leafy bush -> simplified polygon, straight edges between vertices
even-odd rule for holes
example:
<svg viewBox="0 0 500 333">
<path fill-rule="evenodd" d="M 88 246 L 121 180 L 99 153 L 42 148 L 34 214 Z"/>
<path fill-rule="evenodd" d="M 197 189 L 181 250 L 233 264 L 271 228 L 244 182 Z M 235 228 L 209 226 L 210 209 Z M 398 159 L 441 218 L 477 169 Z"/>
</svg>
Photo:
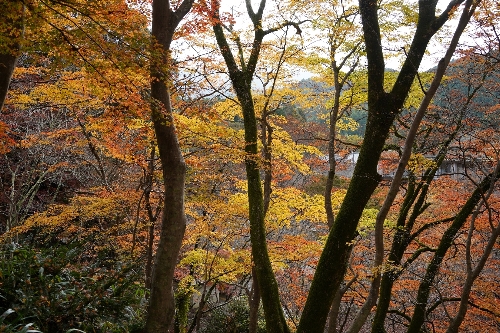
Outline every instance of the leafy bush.
<svg viewBox="0 0 500 333">
<path fill-rule="evenodd" d="M 72 197 L 68 204 L 53 204 L 45 211 L 33 214 L 22 224 L 0 235 L 0 312 L 11 309 L 16 312 L 6 317 L 6 324 L 13 325 L 16 318 L 29 318 L 40 331 L 48 333 L 66 332 L 134 332 L 142 327 L 145 304 L 145 293 L 141 261 L 131 257 L 131 235 L 134 229 L 130 214 L 137 198 L 117 192 L 100 197 L 96 195 Z M 139 255 L 143 249 L 136 247 L 135 256 Z"/>
<path fill-rule="evenodd" d="M 116 260 L 114 268 L 109 268 L 98 260 L 79 264 L 74 260 L 79 254 L 82 245 L 73 243 L 72 245 L 40 250 L 31 248 L 10 246 L 0 250 L 0 314 L 11 309 L 16 313 L 3 317 L 4 325 L 17 325 L 16 321 L 20 318 L 28 318 L 43 332 L 66 332 L 73 327 L 88 332 L 131 332 L 141 325 L 142 321 L 144 293 L 142 283 L 135 282 L 141 279 L 134 265 L 127 265 Z"/>
<path fill-rule="evenodd" d="M 224 306 L 213 309 L 205 319 L 201 333 L 245 333 L 249 332 L 249 312 L 248 299 L 241 297 L 231 301 Z M 265 323 L 262 317 L 262 313 L 259 313 L 259 319 L 257 331 L 259 333 L 265 333 Z"/>
</svg>

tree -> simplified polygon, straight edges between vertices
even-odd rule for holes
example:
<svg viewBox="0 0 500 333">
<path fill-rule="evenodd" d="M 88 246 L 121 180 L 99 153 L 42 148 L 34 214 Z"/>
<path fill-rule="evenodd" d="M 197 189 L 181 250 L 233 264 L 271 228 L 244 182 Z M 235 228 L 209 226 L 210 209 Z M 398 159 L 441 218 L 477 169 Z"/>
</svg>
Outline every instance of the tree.
<svg viewBox="0 0 500 333">
<path fill-rule="evenodd" d="M 176 133 L 175 129 L 169 90 L 171 65 L 170 48 L 176 28 L 187 13 L 191 10 L 194 0 L 184 0 L 175 11 L 171 8 L 170 0 L 154 0 L 152 4 L 152 52 L 151 75 L 151 116 L 154 126 L 157 144 L 162 167 L 164 187 L 163 210 L 160 239 L 156 255 L 145 332 L 158 332 L 167 329 L 171 326 L 175 312 L 173 280 L 177 259 L 186 227 L 186 220 L 184 208 L 185 164 Z"/>
<path fill-rule="evenodd" d="M 330 83 L 333 88 L 333 93 L 328 111 L 328 169 L 324 191 L 325 205 L 328 226 L 332 227 L 335 220 L 332 199 L 336 176 L 337 165 L 339 130 L 338 126 L 347 115 L 355 103 L 354 80 L 352 75 L 358 68 L 362 52 L 361 30 L 359 26 L 359 12 L 358 7 L 350 3 L 340 6 L 336 0 L 324 3 L 320 2 L 318 10 L 322 14 L 314 23 L 326 32 L 326 36 L 328 48 L 325 52 L 326 54 L 324 61 L 326 69 L 322 74 L 322 78 L 326 75 L 326 81 Z M 332 303 L 329 313 L 328 332 L 336 332 L 337 321 L 343 293 L 349 288 L 339 288 Z M 348 90 L 351 94 L 342 92 Z M 354 280 L 347 283 L 349 286 Z"/>
<path fill-rule="evenodd" d="M 430 40 L 443 25 L 461 1 L 451 1 L 443 13 L 436 17 L 436 2 L 419 2 L 418 19 L 413 40 L 402 68 L 392 88 L 387 93 L 384 88 L 384 62 L 378 16 L 378 7 L 375 1 L 360 1 L 360 6 L 368 65 L 368 121 L 365 137 L 351 182 L 344 201 L 330 232 L 316 271 L 297 332 L 321 332 L 325 324 L 329 308 L 344 276 L 353 240 L 360 217 L 366 204 L 380 181 L 380 176 L 377 171 L 377 165 L 392 123 L 396 116 L 400 113 L 413 81 L 417 74 L 418 68 Z M 225 37 L 218 13 L 218 2 L 215 2 L 214 19 L 214 30 L 221 52 L 228 67 L 232 84 L 243 110 L 246 138 L 246 152 L 254 156 L 257 154 L 257 135 L 254 110 L 250 86 L 263 38 L 274 29 L 264 30 L 262 22 L 265 5 L 265 1 L 261 1 L 257 12 L 254 12 L 251 4 L 246 2 L 248 14 L 253 23 L 255 36 L 248 63 L 241 63 L 241 70 L 237 64 Z M 249 193 L 252 246 L 252 250 L 258 274 L 259 287 L 270 299 L 263 301 L 267 322 L 272 319 L 274 323 L 282 322 L 279 306 L 279 299 L 275 288 L 276 283 L 268 262 L 263 222 L 262 196 L 258 167 L 252 160 L 247 159 L 247 177 L 249 184 Z M 284 326 L 276 326 L 273 331 L 282 331 Z"/>
<path fill-rule="evenodd" d="M 2 110 L 9 86 L 12 75 L 18 58 L 20 54 L 20 50 L 24 31 L 24 4 L 20 1 L 13 0 L 2 2 L 0 9 L 1 14 L 0 39 L 0 110 Z"/>
<path fill-rule="evenodd" d="M 351 182 L 347 191 L 345 199 L 330 232 L 328 239 L 320 259 L 299 326 L 298 332 L 319 332 L 323 330 L 327 316 L 328 310 L 335 293 L 339 288 L 346 270 L 350 249 L 350 245 L 355 235 L 357 225 L 363 209 L 380 181 L 380 176 L 377 171 L 377 165 L 392 123 L 396 116 L 400 111 L 407 96 L 429 41 L 448 19 L 455 7 L 461 1 L 452 1 L 441 15 L 436 16 L 436 7 L 437 1 L 425 2 L 420 0 L 418 21 L 412 43 L 405 61 L 395 83 L 389 93 L 384 90 L 384 61 L 378 16 L 378 7 L 376 1 L 365 1 L 361 0 L 359 4 L 362 20 L 365 44 L 368 63 L 368 121 L 365 136 Z"/>
<path fill-rule="evenodd" d="M 174 311 L 173 288 L 173 274 L 185 227 L 184 204 L 184 184 L 185 164 L 178 144 L 173 122 L 168 83 L 170 79 L 170 45 L 175 31 L 180 21 L 190 10 L 194 1 L 186 1 L 179 5 L 177 12 L 172 10 L 168 1 L 155 1 L 153 5 L 152 35 L 154 40 L 151 46 L 151 117 L 154 124 L 160 158 L 163 167 L 165 192 L 163 218 L 163 232 L 157 254 L 157 263 L 153 280 L 147 328 L 155 332 L 169 326 L 172 321 Z M 128 89 L 136 83 L 134 74 L 142 75 L 140 68 L 134 73 L 129 72 L 132 63 L 145 65 L 145 55 L 140 52 L 134 52 L 131 58 L 126 59 L 127 50 L 141 49 L 141 34 L 145 31 L 146 21 L 127 15 L 131 10 L 127 3 L 120 1 L 111 2 L 105 1 L 87 6 L 87 2 L 79 3 L 43 3 L 29 4 L 28 8 L 42 25 L 31 24 L 39 28 L 46 28 L 53 37 L 46 45 L 40 42 L 45 52 L 57 54 L 55 64 L 67 66 L 67 61 L 74 66 L 86 67 L 100 78 L 97 85 L 103 81 L 111 85 L 110 80 L 118 87 Z M 95 159 L 99 177 L 104 186 L 110 186 L 103 160 L 93 135 L 95 128 L 91 129 L 84 116 L 76 115 L 80 128 Z M 134 86 L 138 94 L 120 93 L 122 97 L 140 96 L 141 84 Z M 121 74 L 128 80 L 126 84 L 116 81 Z M 113 138 L 109 132 L 102 136 L 105 140 Z M 126 111 L 133 111 L 129 107 L 122 105 Z M 112 69 L 120 69 L 121 73 L 112 72 Z M 62 43 L 53 42 L 59 38 Z M 40 59 L 34 57 L 34 62 Z M 14 26 L 8 24 L 7 28 Z M 140 101 L 134 103 L 141 105 Z"/>
<path fill-rule="evenodd" d="M 425 96 L 411 125 L 411 128 L 406 138 L 401 158 L 399 162 L 397 170 L 391 184 L 390 190 L 378 215 L 375 228 L 375 243 L 376 247 L 375 252 L 374 269 L 379 270 L 383 262 L 384 251 L 383 242 L 383 223 L 399 189 L 400 183 L 404 172 L 410 158 L 411 151 L 417 131 L 420 126 L 420 122 L 440 84 L 446 69 L 457 46 L 459 39 L 477 5 L 472 6 L 472 2 L 467 2 L 464 8 L 461 18 L 447 52 L 445 56 L 440 62 L 440 64 L 429 89 L 425 92 Z M 374 278 L 371 286 L 369 295 L 353 324 L 351 332 L 359 331 L 371 309 L 376 303 L 382 276 L 379 272 Z"/>
<path fill-rule="evenodd" d="M 260 296 L 269 332 L 322 332 L 328 320 L 330 332 L 367 330 L 373 314 L 373 331 L 420 331 L 433 324 L 436 331 L 457 331 L 463 321 L 475 324 L 494 317 L 494 292 L 482 297 L 495 285 L 496 262 L 486 260 L 498 248 L 498 133 L 490 127 L 498 122 L 497 78 L 497 44 L 482 45 L 454 63 L 443 86 L 431 102 L 454 52 L 460 31 L 472 17 L 482 23 L 477 42 L 498 41 L 492 13 L 484 8 L 474 16 L 477 1 L 454 1 L 437 17 L 436 1 L 419 1 L 419 10 L 396 1 L 380 5 L 378 1 L 361 0 L 359 8 L 343 2 L 273 2 L 278 10 L 271 13 L 263 0 L 256 11 L 250 0 L 245 1 L 251 29 L 241 31 L 233 15 L 221 12 L 217 0 L 206 5 L 220 58 L 202 31 L 193 36 L 201 52 L 183 62 L 172 42 L 180 35 L 204 27 L 206 16 L 198 11 L 183 28 L 179 23 L 195 6 L 193 1 L 153 1 L 152 37 L 142 17 L 126 36 L 127 43 L 145 32 L 152 38 L 148 54 L 129 52 L 119 28 L 98 25 L 125 8 L 116 1 L 116 11 L 80 11 L 73 16 L 67 2 L 47 6 L 50 11 L 35 11 L 53 38 L 40 52 L 27 52 L 13 78 L 0 121 L 0 140 L 18 145 L 0 149 L 2 165 L 0 207 L 10 229 L 7 238 L 19 231 L 20 240 L 41 247 L 85 237 L 90 240 L 83 256 L 116 254 L 125 262 L 147 251 L 146 273 L 149 278 L 155 243 L 154 222 L 161 217 L 162 225 L 150 295 L 146 332 L 173 330 L 180 332 L 203 330 L 204 314 L 224 304 L 213 295 L 248 296 L 253 330 Z M 317 26 L 334 28 L 326 33 L 329 44 L 324 60 L 312 54 L 309 65 L 326 64 L 330 85 L 311 98 L 301 83 L 292 88 L 288 70 L 302 60 L 296 56 L 305 50 L 299 36 L 290 37 L 289 32 L 310 33 Z M 352 107 L 368 108 L 368 124 L 352 180 L 336 178 L 339 150 L 351 143 L 343 138 L 342 118 Z M 403 16 L 415 35 L 411 45 L 404 45 L 405 60 L 401 71 L 385 71 L 386 35 L 393 39 L 393 32 L 382 28 L 389 13 Z M 461 16 L 450 48 L 434 73 L 417 73 L 429 41 L 454 13 Z M 335 12 L 324 21 L 294 22 L 297 12 L 329 6 Z M 310 131 L 307 141 L 315 137 L 320 126 L 323 130 L 319 145 L 329 156 L 328 162 L 313 148 L 301 144 L 300 130 Z M 391 190 L 385 187 L 380 174 L 397 169 Z M 445 175 L 452 162 L 461 167 L 462 176 Z M 315 124 L 307 123 L 307 104 L 314 104 Z M 70 185 L 72 193 L 59 198 L 59 188 Z M 317 159 L 309 184 L 308 164 Z M 329 125 L 316 116 L 323 109 Z M 483 59 L 471 54 L 484 47 Z M 92 238 L 100 234 L 114 240 L 104 247 L 105 237 Z M 96 48 L 107 38 L 110 47 Z M 80 180 L 80 184 L 69 184 L 72 176 Z M 376 218 L 377 209 L 385 197 L 385 203 Z M 12 128 L 6 137 L 4 124 Z M 346 118 L 346 128 L 354 123 Z M 158 147 L 153 143 L 153 127 Z"/>
<path fill-rule="evenodd" d="M 239 57 L 234 56 L 226 38 L 220 14 L 220 1 L 216 0 L 211 3 L 210 13 L 212 18 L 213 30 L 221 53 L 228 70 L 230 79 L 243 113 L 245 134 L 245 151 L 247 155 L 245 160 L 248 191 L 250 231 L 252 246 L 252 253 L 258 286 L 260 290 L 266 321 L 266 327 L 269 332 L 289 332 L 280 301 L 278 287 L 270 261 L 267 246 L 265 224 L 265 213 L 264 196 L 261 186 L 260 168 L 258 161 L 258 131 L 254 101 L 252 95 L 252 80 L 255 73 L 264 37 L 287 26 L 295 26 L 298 32 L 301 33 L 297 23 L 289 22 L 265 30 L 262 23 L 266 0 L 260 1 L 257 12 L 255 12 L 250 1 L 245 1 L 247 12 L 254 30 L 254 36 L 250 53 L 248 60 L 245 61 L 241 43 L 236 38 Z M 263 130 L 266 134 L 268 129 L 264 126 Z"/>
</svg>

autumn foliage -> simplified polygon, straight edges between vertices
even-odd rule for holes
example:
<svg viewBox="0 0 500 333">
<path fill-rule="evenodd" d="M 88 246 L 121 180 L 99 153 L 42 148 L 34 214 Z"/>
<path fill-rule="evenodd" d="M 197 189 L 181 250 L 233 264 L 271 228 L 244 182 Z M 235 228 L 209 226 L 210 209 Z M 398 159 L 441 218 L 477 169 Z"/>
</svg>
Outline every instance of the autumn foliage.
<svg viewBox="0 0 500 333">
<path fill-rule="evenodd" d="M 167 1 L 170 40 L 158 33 L 158 21 L 151 22 L 160 1 L 11 1 L 0 6 L 13 9 L 0 24 L 0 66 L 15 65 L 7 80 L 5 99 L 0 114 L 0 332 L 40 331 L 45 332 L 149 332 L 160 324 L 165 332 L 352 332 L 492 332 L 500 329 L 500 200 L 497 180 L 500 175 L 499 88 L 500 80 L 498 3 L 490 1 L 455 1 L 435 12 L 420 0 L 420 7 L 399 1 L 381 2 L 363 1 L 264 1 L 233 4 L 227 1 Z M 431 48 L 447 49 L 461 14 L 468 17 L 465 29 L 436 92 L 419 123 L 406 162 L 402 162 L 411 127 L 443 63 L 424 53 Z M 169 300 L 158 299 L 162 268 L 167 266 L 164 255 L 173 263 Z M 377 222 L 397 171 L 402 166 L 404 170 L 386 217 Z M 433 37 L 420 35 L 420 17 L 434 17 Z M 154 321 L 155 303 L 170 310 L 168 322 Z M 419 51 L 426 64 L 416 68 L 409 64 Z M 412 44 L 413 35 L 426 40 L 424 47 Z M 179 252 L 171 247 L 177 229 Z M 378 33 L 365 27 L 376 21 Z M 366 39 L 377 34 L 380 44 Z"/>
</svg>

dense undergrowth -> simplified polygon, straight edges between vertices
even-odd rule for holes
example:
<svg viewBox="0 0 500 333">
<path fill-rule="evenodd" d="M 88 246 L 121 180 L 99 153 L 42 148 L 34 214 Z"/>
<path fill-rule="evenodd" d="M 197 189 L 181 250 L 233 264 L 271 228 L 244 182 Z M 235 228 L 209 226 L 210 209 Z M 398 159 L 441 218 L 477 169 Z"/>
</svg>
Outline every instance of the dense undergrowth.
<svg viewBox="0 0 500 333">
<path fill-rule="evenodd" d="M 4 313 L 0 327 L 1 332 L 18 332 L 32 322 L 31 328 L 46 332 L 65 332 L 76 329 L 86 332 L 136 332 L 141 328 L 144 310 L 145 290 L 141 281 L 141 272 L 137 265 L 131 262 L 116 261 L 111 263 L 105 256 L 91 262 L 80 262 L 81 244 L 76 243 L 52 248 L 37 249 L 13 244 L 4 245 L 0 252 L 0 313 Z"/>
</svg>

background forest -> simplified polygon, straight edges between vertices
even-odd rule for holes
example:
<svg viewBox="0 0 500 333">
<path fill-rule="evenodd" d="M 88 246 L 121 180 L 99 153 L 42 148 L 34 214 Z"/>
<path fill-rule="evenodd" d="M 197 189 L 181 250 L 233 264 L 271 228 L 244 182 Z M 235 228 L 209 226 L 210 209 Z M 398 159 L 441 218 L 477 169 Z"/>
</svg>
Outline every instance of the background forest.
<svg viewBox="0 0 500 333">
<path fill-rule="evenodd" d="M 366 332 L 500 332 L 500 187 L 500 4 L 493 0 L 416 1 L 380 0 L 341 1 L 333 0 L 294 1 L 158 0 L 7 0 L 0 3 L 0 332 L 171 332 L 180 333 L 251 332 L 349 333 Z"/>
</svg>

